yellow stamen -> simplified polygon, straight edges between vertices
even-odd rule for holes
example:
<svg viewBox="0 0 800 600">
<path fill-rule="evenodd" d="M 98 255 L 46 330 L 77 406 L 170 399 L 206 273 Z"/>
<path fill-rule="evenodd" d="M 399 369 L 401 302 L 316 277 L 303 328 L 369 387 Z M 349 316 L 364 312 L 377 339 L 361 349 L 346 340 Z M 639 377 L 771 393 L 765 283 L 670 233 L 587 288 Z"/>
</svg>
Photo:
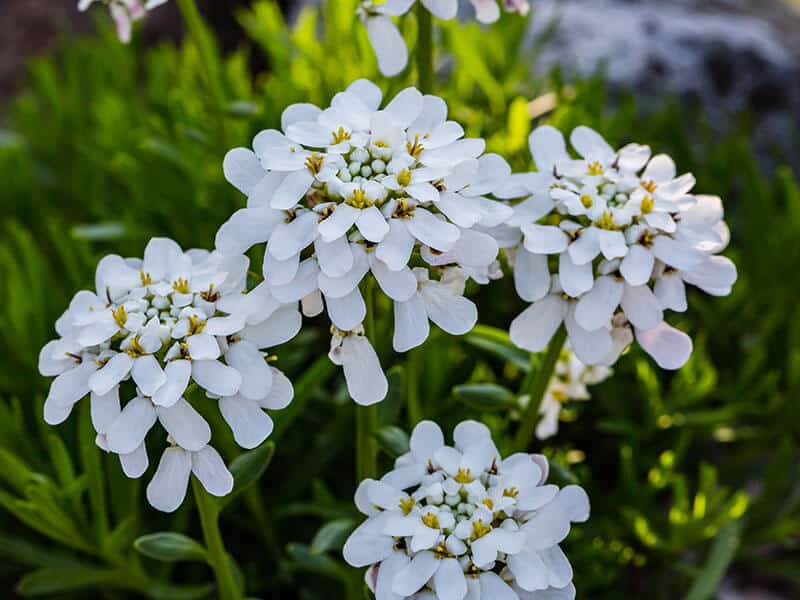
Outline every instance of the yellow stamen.
<svg viewBox="0 0 800 600">
<path fill-rule="evenodd" d="M 411 183 L 411 179 L 412 175 L 410 169 L 403 169 L 397 176 L 397 180 L 399 184 L 403 187 L 407 186 Z"/>
<path fill-rule="evenodd" d="M 454 479 L 457 483 L 462 484 L 467 484 L 471 483 L 475 480 L 471 475 L 471 470 L 468 468 L 464 469 L 460 467 Z"/>
<path fill-rule="evenodd" d="M 614 222 L 612 214 L 606 211 L 599 220 L 594 223 L 596 227 L 602 229 L 611 231 L 615 231 L 621 228 Z"/>
<path fill-rule="evenodd" d="M 351 139 L 351 135 L 350 132 L 346 131 L 343 126 L 340 126 L 337 131 L 333 131 L 332 138 L 333 145 L 335 145 Z"/>
<path fill-rule="evenodd" d="M 515 487 L 510 487 L 512 488 L 508 488 L 503 491 L 503 497 L 517 498 L 519 494 L 519 490 Z"/>
<path fill-rule="evenodd" d="M 551 393 L 553 399 L 560 403 L 564 403 L 569 399 L 567 394 L 562 390 L 553 390 Z"/>
<path fill-rule="evenodd" d="M 428 513 L 422 517 L 423 524 L 430 528 L 440 530 L 440 526 L 438 518 L 435 513 Z"/>
<path fill-rule="evenodd" d="M 189 327 L 189 335 L 193 335 L 201 333 L 204 329 L 207 322 L 204 320 L 201 321 L 197 316 L 193 315 L 189 317 L 190 326 Z"/>
<path fill-rule="evenodd" d="M 146 352 L 143 347 L 142 347 L 138 336 L 131 339 L 129 347 L 125 349 L 126 353 L 134 358 L 142 356 L 146 354 Z"/>
<path fill-rule="evenodd" d="M 473 542 L 483 537 L 492 531 L 490 526 L 484 524 L 482 519 L 478 519 L 472 523 L 473 530 L 469 540 Z"/>
<path fill-rule="evenodd" d="M 641 185 L 645 190 L 651 194 L 652 194 L 656 191 L 657 187 L 656 183 L 652 180 L 648 180 L 650 181 L 643 181 L 642 180 Z"/>
<path fill-rule="evenodd" d="M 189 284 L 188 280 L 183 278 L 179 278 L 173 282 L 172 286 L 174 290 L 179 293 L 186 294 L 190 292 Z"/>
<path fill-rule="evenodd" d="M 127 321 L 127 314 L 124 306 L 120 306 L 112 310 L 112 314 L 114 319 L 116 323 L 120 328 L 124 328 Z"/>
<path fill-rule="evenodd" d="M 653 197 L 648 195 L 642 199 L 640 207 L 642 214 L 647 214 L 651 213 L 654 207 L 655 201 Z"/>
<path fill-rule="evenodd" d="M 446 558 L 454 558 L 454 554 L 450 553 L 444 544 L 440 544 L 433 549 L 435 556 L 438 560 L 442 560 Z"/>
<path fill-rule="evenodd" d="M 410 514 L 416 503 L 415 499 L 412 497 L 405 499 L 401 499 L 399 502 L 399 506 L 402 511 L 406 515 Z"/>
<path fill-rule="evenodd" d="M 591 176 L 598 176 L 604 174 L 604 170 L 602 165 L 598 161 L 594 161 L 588 165 L 588 174 Z"/>
<path fill-rule="evenodd" d="M 366 192 L 362 189 L 356 189 L 351 197 L 346 200 L 347 204 L 356 208 L 362 209 L 367 208 L 373 206 L 373 201 L 366 196 Z"/>
<path fill-rule="evenodd" d="M 593 205 L 593 201 L 591 197 L 587 194 L 583 194 L 580 198 L 581 203 L 582 203 L 585 208 L 591 208 Z"/>
<path fill-rule="evenodd" d="M 142 286 L 147 286 L 152 284 L 152 278 L 150 274 L 146 273 L 142 270 L 140 270 L 140 278 Z"/>
<path fill-rule="evenodd" d="M 492 498 L 487 498 L 482 501 L 482 502 L 489 510 L 493 510 L 494 508 L 494 502 L 490 499 Z"/>
<path fill-rule="evenodd" d="M 393 214 L 393 218 L 408 219 L 413 217 L 415 210 L 415 206 L 408 203 L 408 200 L 404 198 L 404 199 L 399 200 L 398 204 Z"/>
<path fill-rule="evenodd" d="M 420 144 L 419 134 L 415 134 L 414 142 L 407 142 L 407 151 L 409 155 L 413 158 L 417 159 L 424 150 L 424 146 Z"/>
<path fill-rule="evenodd" d="M 304 166 L 315 176 L 319 174 L 321 170 L 323 163 L 324 157 L 314 152 L 305 160 Z"/>
</svg>

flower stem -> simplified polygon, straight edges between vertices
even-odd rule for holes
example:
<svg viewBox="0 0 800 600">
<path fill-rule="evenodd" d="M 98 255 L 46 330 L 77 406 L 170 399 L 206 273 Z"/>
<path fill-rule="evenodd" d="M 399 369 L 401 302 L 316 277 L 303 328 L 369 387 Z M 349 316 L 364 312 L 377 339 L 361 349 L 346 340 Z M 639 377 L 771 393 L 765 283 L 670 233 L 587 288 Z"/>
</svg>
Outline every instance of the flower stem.
<svg viewBox="0 0 800 600">
<path fill-rule="evenodd" d="M 217 579 L 217 592 L 220 600 L 239 600 L 243 597 L 235 580 L 231 562 L 225 549 L 219 525 L 219 509 L 216 499 L 209 494 L 198 480 L 192 477 L 192 487 L 200 518 L 209 560 Z"/>
<path fill-rule="evenodd" d="M 356 422 L 357 438 L 356 451 L 357 481 L 361 481 L 368 478 L 375 478 L 377 474 L 377 443 L 373 436 L 375 430 L 377 426 L 377 408 L 374 404 L 370 406 L 356 406 Z M 365 333 L 376 352 L 378 351 L 377 342 L 375 311 L 376 307 L 375 298 L 375 286 L 372 280 L 368 279 L 365 284 L 364 289 L 366 308 Z"/>
<path fill-rule="evenodd" d="M 539 418 L 539 411 L 550 381 L 555 371 L 556 366 L 567 337 L 566 330 L 562 325 L 551 340 L 540 367 L 537 371 L 531 371 L 524 381 L 521 389 L 521 393 L 529 392 L 529 402 L 526 410 L 522 417 L 520 428 L 516 436 L 514 447 L 519 451 L 527 451 L 534 435 Z"/>
<path fill-rule="evenodd" d="M 406 364 L 406 374 L 407 392 L 408 414 L 409 427 L 412 429 L 424 418 L 419 391 L 419 371 L 421 355 L 417 349 L 409 352 Z"/>
<path fill-rule="evenodd" d="M 417 3 L 418 39 L 416 51 L 417 70 L 418 78 L 418 87 L 421 92 L 425 94 L 433 93 L 433 27 L 431 14 L 428 10 L 422 3 Z"/>
</svg>

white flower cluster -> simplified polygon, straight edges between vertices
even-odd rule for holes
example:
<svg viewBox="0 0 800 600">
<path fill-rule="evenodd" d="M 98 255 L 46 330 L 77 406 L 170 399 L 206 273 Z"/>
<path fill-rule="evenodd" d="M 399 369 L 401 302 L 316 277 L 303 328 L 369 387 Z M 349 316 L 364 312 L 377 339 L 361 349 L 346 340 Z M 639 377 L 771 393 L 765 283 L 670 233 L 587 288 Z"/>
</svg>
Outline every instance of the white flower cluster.
<svg viewBox="0 0 800 600">
<path fill-rule="evenodd" d="M 417 0 L 363 0 L 358 9 L 358 14 L 366 26 L 369 37 L 375 51 L 381 73 L 387 76 L 397 75 L 406 68 L 408 61 L 408 51 L 402 35 L 392 18 L 404 15 L 412 9 Z M 458 0 L 419 0 L 426 9 L 435 16 L 444 20 L 450 20 L 456 17 L 458 10 Z M 497 0 L 471 0 L 478 20 L 483 23 L 492 23 L 500 19 L 500 10 Z M 529 0 L 502 0 L 502 4 L 506 11 L 519 13 L 524 16 L 530 12 Z"/>
<path fill-rule="evenodd" d="M 212 432 L 207 422 L 184 397 L 191 381 L 219 404 L 219 409 L 241 447 L 254 448 L 269 436 L 274 425 L 263 409 L 283 409 L 294 397 L 291 382 L 278 370 L 268 365 L 262 350 L 292 339 L 300 329 L 301 316 L 296 304 L 273 305 L 271 312 L 266 311 L 259 287 L 244 294 L 249 263 L 245 256 L 228 257 L 199 250 L 183 251 L 174 241 L 158 237 L 148 243 L 143 260 L 110 255 L 101 260 L 96 270 L 96 291 L 79 291 L 55 326 L 60 338 L 48 343 L 39 354 L 39 370 L 44 376 L 55 376 L 45 403 L 45 421 L 56 425 L 66 420 L 77 402 L 90 394 L 92 419 L 99 447 L 119 455 L 123 470 L 130 477 L 139 478 L 149 466 L 145 437 L 158 420 L 168 435 L 169 446 L 146 493 L 153 507 L 169 512 L 178 509 L 185 495 L 191 471 L 213 495 L 225 495 L 231 491 L 233 480 L 218 453 L 209 445 Z M 131 379 L 130 398 L 121 406 L 121 385 Z"/>
<path fill-rule="evenodd" d="M 166 3 L 166 0 L 79 0 L 78 6 L 78 10 L 82 12 L 88 10 L 91 5 L 99 2 L 108 6 L 111 15 L 116 25 L 119 39 L 124 43 L 131 42 L 133 23 L 144 18 L 146 15 L 147 11 L 154 9 Z"/>
<path fill-rule="evenodd" d="M 558 432 L 559 418 L 563 405 L 567 402 L 576 400 L 581 401 L 589 400 L 591 396 L 587 386 L 599 384 L 612 376 L 613 372 L 609 367 L 603 365 L 591 366 L 585 365 L 573 352 L 569 344 L 565 344 L 557 363 L 553 377 L 549 383 L 539 409 L 541 417 L 536 429 L 536 434 L 539 439 L 546 439 L 553 436 Z"/>
<path fill-rule="evenodd" d="M 598 133 L 584 126 L 573 130 L 570 142 L 581 158 L 570 157 L 562 133 L 545 125 L 532 132 L 529 145 L 539 172 L 515 175 L 513 187 L 525 187 L 530 196 L 514 207 L 515 214 L 502 229 L 493 232 L 514 259 L 516 289 L 522 298 L 533 304 L 514 320 L 510 329 L 511 339 L 519 346 L 533 352 L 541 351 L 564 322 L 572 347 L 582 362 L 589 364 L 612 364 L 635 338 L 663 369 L 680 369 L 692 352 L 692 338 L 664 322 L 665 310 L 683 311 L 687 310 L 686 283 L 718 297 L 729 294 L 738 275 L 734 263 L 719 254 L 730 240 L 720 198 L 690 194 L 696 181 L 691 174 L 678 176 L 674 162 L 666 155 L 651 156 L 650 147 L 631 144 L 616 152 Z"/>
<path fill-rule="evenodd" d="M 326 309 L 333 324 L 332 360 L 344 366 L 351 397 L 361 405 L 381 401 L 386 394 L 387 382 L 370 343 L 362 336 L 367 307 L 359 286 L 369 272 L 383 293 L 394 302 L 394 349 L 400 353 L 421 345 L 429 337 L 429 320 L 452 335 L 466 334 L 477 322 L 477 308 L 462 295 L 468 277 L 485 284 L 499 273 L 497 240 L 475 227 L 495 228 L 514 213 L 509 206 L 488 198 L 512 173 L 506 161 L 495 154 L 483 155 L 485 144 L 482 139 L 464 139 L 463 127 L 448 119 L 445 101 L 408 87 L 381 109 L 382 91 L 371 82 L 360 79 L 335 96 L 326 110 L 310 104 L 293 104 L 282 113 L 282 131 L 266 130 L 254 137 L 253 149 L 235 148 L 224 158 L 225 177 L 248 197 L 247 207 L 236 212 L 218 231 L 216 249 L 226 255 L 238 255 L 256 244 L 267 242 L 262 269 L 272 303 L 302 302 L 305 315 L 314 316 Z"/>
<path fill-rule="evenodd" d="M 519 453 L 502 460 L 486 427 L 474 421 L 463 421 L 454 431 L 455 447 L 446 446 L 441 429 L 434 422 L 420 422 L 412 434 L 410 452 L 397 460 L 395 468 L 380 480 L 366 480 L 359 486 L 355 499 L 358 509 L 369 518 L 351 534 L 344 547 L 344 559 L 354 567 L 370 566 L 365 579 L 378 598 L 411 598 L 422 600 L 573 600 L 572 567 L 559 545 L 567 536 L 572 522 L 585 522 L 589 516 L 589 501 L 583 489 L 575 485 L 562 488 L 545 484 L 550 469 L 544 456 Z"/>
</svg>

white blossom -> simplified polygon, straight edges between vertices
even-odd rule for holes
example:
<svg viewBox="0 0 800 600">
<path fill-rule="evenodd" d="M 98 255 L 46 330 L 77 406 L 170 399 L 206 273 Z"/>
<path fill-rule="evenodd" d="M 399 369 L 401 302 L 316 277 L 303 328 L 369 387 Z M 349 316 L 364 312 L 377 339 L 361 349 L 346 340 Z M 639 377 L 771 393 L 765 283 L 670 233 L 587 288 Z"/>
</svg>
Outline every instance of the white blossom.
<svg viewBox="0 0 800 600">
<path fill-rule="evenodd" d="M 429 320 L 454 336 L 468 332 L 477 322 L 477 309 L 463 294 L 467 278 L 483 284 L 499 276 L 497 240 L 477 228 L 497 227 L 514 214 L 509 206 L 490 198 L 512 173 L 509 166 L 499 155 L 484 155 L 484 140 L 465 138 L 462 126 L 448 119 L 445 101 L 408 87 L 382 108 L 382 91 L 370 81 L 358 80 L 333 98 L 330 107 L 324 109 L 308 104 L 293 104 L 282 113 L 282 131 L 268 130 L 257 134 L 252 149 L 236 148 L 225 157 L 224 169 L 227 179 L 248 197 L 247 207 L 238 211 L 218 230 L 216 248 L 225 255 L 238 255 L 257 244 L 266 243 L 263 265 L 266 304 L 302 302 L 304 312 L 311 317 L 325 310 L 337 332 L 358 332 L 366 319 L 367 305 L 361 288 L 373 284 L 394 303 L 395 324 L 394 349 L 401 353 L 423 344 L 430 332 Z M 341 335 L 334 340 L 332 357 L 348 371 L 376 366 L 366 337 Z M 352 397 L 366 404 L 382 399 L 376 395 L 386 386 L 354 390 L 358 375 L 346 377 Z M 370 358 L 363 366 L 350 360 L 356 350 Z M 384 379 L 371 372 L 377 382 Z M 394 3 L 380 5 L 388 10 Z"/>
<path fill-rule="evenodd" d="M 573 130 L 570 141 L 580 158 L 572 158 L 561 133 L 546 125 L 532 132 L 529 145 L 539 172 L 514 175 L 497 196 L 524 198 L 514 205 L 514 215 L 503 225 L 491 231 L 514 264 L 516 291 L 532 305 L 513 321 L 510 332 L 514 343 L 533 352 L 542 351 L 563 322 L 573 349 L 581 361 L 589 365 L 611 364 L 634 338 L 665 369 L 679 369 L 691 356 L 692 339 L 665 323 L 664 312 L 687 310 L 686 283 L 715 296 L 728 295 L 738 275 L 734 263 L 718 254 L 726 247 L 729 237 L 720 198 L 691 194 L 695 181 L 691 174 L 678 176 L 674 162 L 666 155 L 651 156 L 650 148 L 632 143 L 615 152 L 595 131 L 583 126 Z"/>
<path fill-rule="evenodd" d="M 133 24 L 146 16 L 147 11 L 151 10 L 166 3 L 166 0 L 79 0 L 78 6 L 78 10 L 82 12 L 87 10 L 93 3 L 99 3 L 107 5 L 110 13 L 115 23 L 119 39 L 124 43 L 130 42 L 132 35 Z"/>
<path fill-rule="evenodd" d="M 420 423 L 412 434 L 409 453 L 399 458 L 395 469 L 380 480 L 364 480 L 356 491 L 355 504 L 367 518 L 350 536 L 343 549 L 345 560 L 354 567 L 369 567 L 365 580 L 377 598 L 411 598 L 435 600 L 473 600 L 574 598 L 571 565 L 558 545 L 567 537 L 572 522 L 585 522 L 589 515 L 589 500 L 582 488 L 572 485 L 562 489 L 547 483 L 548 461 L 541 455 L 515 454 L 503 460 L 493 443 L 488 428 L 471 420 L 461 423 L 454 432 L 455 446 L 446 446 L 439 426 L 428 421 Z"/>
<path fill-rule="evenodd" d="M 124 259 L 115 255 L 104 257 L 97 266 L 95 291 L 79 291 L 55 326 L 60 338 L 48 343 L 40 353 L 39 366 L 41 374 L 55 377 L 45 403 L 44 418 L 54 426 L 66 420 L 77 402 L 90 395 L 92 420 L 100 448 L 119 455 L 124 472 L 131 477 L 141 477 L 148 467 L 146 436 L 157 423 L 166 431 L 173 447 L 189 453 L 204 453 L 213 436 L 210 426 L 191 403 L 190 391 L 197 385 L 219 407 L 237 442 L 244 448 L 255 448 L 271 434 L 274 424 L 264 411 L 285 408 L 293 397 L 292 383 L 277 369 L 269 365 L 263 350 L 282 344 L 297 335 L 302 320 L 296 304 L 275 302 L 263 284 L 245 294 L 249 260 L 243 256 L 230 256 L 198 250 L 183 251 L 174 241 L 162 237 L 149 241 L 142 259 Z"/>
</svg>

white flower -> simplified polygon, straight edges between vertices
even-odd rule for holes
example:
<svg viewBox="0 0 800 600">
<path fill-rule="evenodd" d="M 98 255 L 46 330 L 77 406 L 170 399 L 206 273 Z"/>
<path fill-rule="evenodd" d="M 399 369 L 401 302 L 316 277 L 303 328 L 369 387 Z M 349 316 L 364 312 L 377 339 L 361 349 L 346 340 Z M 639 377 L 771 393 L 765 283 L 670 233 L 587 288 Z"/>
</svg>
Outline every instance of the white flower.
<svg viewBox="0 0 800 600">
<path fill-rule="evenodd" d="M 354 567 L 370 566 L 365 579 L 378 598 L 425 598 L 430 600 L 499 599 L 568 599 L 574 596 L 572 569 L 558 545 L 568 535 L 571 522 L 583 522 L 589 517 L 589 502 L 584 491 L 575 485 L 564 488 L 545 484 L 548 473 L 547 460 L 538 455 L 516 454 L 502 460 L 485 426 L 469 420 L 460 424 L 454 432 L 455 447 L 445 446 L 441 430 L 432 422 L 421 422 L 412 433 L 410 453 L 398 459 L 396 468 L 379 481 L 365 480 L 354 496 L 357 508 L 368 517 L 351 535 L 344 546 L 344 559 Z"/>
<path fill-rule="evenodd" d="M 690 194 L 696 180 L 689 174 L 678 176 L 674 162 L 665 154 L 651 157 L 650 148 L 632 143 L 616 152 L 595 131 L 583 126 L 572 131 L 571 142 L 581 159 L 571 158 L 562 134 L 547 125 L 532 132 L 529 145 L 539 172 L 513 176 L 504 188 L 496 192 L 499 197 L 528 196 L 514 206 L 514 215 L 493 232 L 514 264 L 516 289 L 521 298 L 532 303 L 511 325 L 511 337 L 517 345 L 534 352 L 541 351 L 564 322 L 574 351 L 586 365 L 611 364 L 624 348 L 619 342 L 634 339 L 619 328 L 633 328 L 641 345 L 663 368 L 680 368 L 691 354 L 691 340 L 663 323 L 665 310 L 686 311 L 686 282 L 716 296 L 728 295 L 738 275 L 730 259 L 716 255 L 726 247 L 729 236 L 719 198 Z"/>
<path fill-rule="evenodd" d="M 343 367 L 344 374 L 350 395 L 355 402 L 361 405 L 372 405 L 384 399 L 388 391 L 388 383 L 374 348 L 364 334 L 363 327 L 359 326 L 350 331 L 343 331 L 333 327 L 331 345 L 329 356 L 332 362 Z"/>
<path fill-rule="evenodd" d="M 143 259 L 126 259 L 111 255 L 101 260 L 96 271 L 96 291 L 79 291 L 55 326 L 62 338 L 49 342 L 40 352 L 39 365 L 41 374 L 55 377 L 45 404 L 45 421 L 55 425 L 67 419 L 77 401 L 90 394 L 92 419 L 100 448 L 118 454 L 124 471 L 130 477 L 142 477 L 148 465 L 145 437 L 157 421 L 168 434 L 172 444 L 186 452 L 200 453 L 211 442 L 211 427 L 187 399 L 190 384 L 199 386 L 219 407 L 237 442 L 244 448 L 254 448 L 272 433 L 272 420 L 262 411 L 285 408 L 293 397 L 292 383 L 278 370 L 270 366 L 263 351 L 291 340 L 299 331 L 302 317 L 296 304 L 277 302 L 264 284 L 245 294 L 249 260 L 243 256 L 229 256 L 197 250 L 183 251 L 174 241 L 157 237 L 148 243 Z M 121 387 L 129 391 L 128 400 L 123 407 L 120 400 Z"/>
<path fill-rule="evenodd" d="M 598 384 L 612 376 L 612 370 L 604 365 L 594 366 L 585 365 L 575 354 L 567 343 L 561 353 L 539 409 L 541 418 L 536 428 L 536 436 L 540 439 L 546 439 L 558 433 L 559 417 L 564 404 L 570 401 L 585 401 L 591 398 L 587 386 Z"/>
<path fill-rule="evenodd" d="M 447 118 L 447 107 L 443 100 L 408 87 L 381 109 L 382 93 L 371 81 L 359 80 L 335 96 L 326 110 L 309 104 L 296 104 L 283 111 L 281 131 L 269 130 L 259 133 L 253 141 L 253 151 L 239 147 L 224 158 L 225 177 L 248 197 L 247 208 L 237 211 L 220 229 L 215 240 L 219 252 L 236 256 L 256 244 L 266 243 L 264 266 L 266 308 L 272 310 L 275 302 L 290 303 L 302 301 L 305 314 L 314 315 L 326 310 L 335 329 L 345 332 L 358 330 L 366 318 L 367 306 L 359 285 L 370 275 L 379 289 L 396 304 L 395 350 L 406 351 L 423 343 L 429 335 L 429 319 L 453 335 L 469 332 L 477 318 L 474 305 L 463 297 L 466 278 L 485 284 L 500 274 L 496 259 L 500 248 L 492 236 L 476 229 L 498 227 L 514 214 L 510 207 L 489 197 L 511 177 L 511 168 L 499 155 L 483 155 L 485 144 L 482 139 L 463 139 L 463 127 Z M 349 390 L 364 403 L 376 402 L 375 391 L 385 389 L 382 385 L 369 392 Z M 347 348 L 368 345 L 368 341 L 347 341 Z M 399 5 L 388 2 L 379 5 L 388 10 Z M 361 368 L 345 359 L 342 366 Z M 254 302 L 250 314 L 258 313 Z M 358 378 L 346 377 L 350 385 Z"/>
<path fill-rule="evenodd" d="M 78 6 L 78 10 L 82 12 L 87 10 L 94 3 L 99 2 L 108 6 L 111 15 L 116 24 L 118 37 L 123 43 L 127 43 L 131 41 L 133 23 L 144 18 L 147 11 L 151 10 L 166 3 L 167 0 L 148 0 L 144 2 L 141 0 L 79 0 Z"/>
</svg>

